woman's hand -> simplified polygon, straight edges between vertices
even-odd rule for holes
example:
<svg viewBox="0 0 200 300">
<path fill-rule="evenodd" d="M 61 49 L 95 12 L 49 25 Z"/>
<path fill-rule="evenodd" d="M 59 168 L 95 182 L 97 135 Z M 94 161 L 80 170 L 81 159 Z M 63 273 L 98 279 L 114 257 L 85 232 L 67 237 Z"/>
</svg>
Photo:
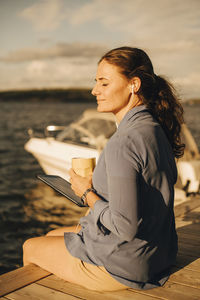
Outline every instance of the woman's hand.
<svg viewBox="0 0 200 300">
<path fill-rule="evenodd" d="M 87 177 L 83 177 L 76 174 L 73 169 L 70 169 L 69 171 L 71 187 L 73 191 L 74 191 L 77 196 L 82 197 L 83 194 L 87 189 L 92 187 L 92 176 Z"/>
</svg>

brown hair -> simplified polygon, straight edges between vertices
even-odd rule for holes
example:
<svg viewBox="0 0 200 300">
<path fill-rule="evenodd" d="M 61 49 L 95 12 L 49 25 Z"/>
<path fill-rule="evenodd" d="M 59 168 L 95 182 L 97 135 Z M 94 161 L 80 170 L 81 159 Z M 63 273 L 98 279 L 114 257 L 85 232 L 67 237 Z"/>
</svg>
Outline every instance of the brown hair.
<svg viewBox="0 0 200 300">
<path fill-rule="evenodd" d="M 141 81 L 141 86 L 137 94 L 143 103 L 147 107 L 154 118 L 156 118 L 162 127 L 172 147 L 175 157 L 180 158 L 183 154 L 185 145 L 181 143 L 181 124 L 184 122 L 183 117 L 183 109 L 176 95 L 173 86 L 167 80 L 160 76 L 155 75 L 151 61 L 147 54 L 141 49 L 129 47 L 119 47 L 108 52 L 100 59 L 99 64 L 102 60 L 106 60 L 109 63 L 117 66 L 120 68 L 120 72 L 128 78 L 139 77 Z"/>
</svg>

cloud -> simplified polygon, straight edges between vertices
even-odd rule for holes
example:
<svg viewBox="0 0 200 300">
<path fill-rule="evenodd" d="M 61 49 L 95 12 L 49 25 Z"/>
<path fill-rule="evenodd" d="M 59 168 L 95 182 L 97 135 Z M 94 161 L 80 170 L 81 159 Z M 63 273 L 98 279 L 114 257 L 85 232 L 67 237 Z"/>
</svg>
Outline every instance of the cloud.
<svg viewBox="0 0 200 300">
<path fill-rule="evenodd" d="M 26 38 L 26 44 L 23 40 L 23 44 L 27 46 L 31 39 L 44 37 L 43 44 L 40 40 L 40 47 L 32 47 L 22 46 L 16 50 L 14 44 L 9 48 L 14 50 L 1 55 L 0 60 L 3 71 L 2 82 L 8 86 L 21 86 L 28 85 L 32 87 L 43 86 L 65 86 L 88 85 L 96 70 L 96 63 L 103 53 L 111 48 L 126 45 L 142 48 L 147 52 L 152 60 L 156 73 L 165 75 L 178 86 L 183 94 L 197 95 L 200 91 L 198 86 L 200 70 L 200 0 L 154 0 L 150 1 L 146 0 L 75 0 L 38 0 L 36 1 L 24 1 L 28 7 L 21 12 L 20 17 L 31 23 L 38 32 Z M 60 43 L 52 42 L 56 40 L 69 41 Z M 18 35 L 17 39 L 19 43 L 22 42 Z M 30 29 L 28 25 L 26 31 L 30 33 Z M 75 39 L 80 42 L 69 42 Z M 20 33 L 22 38 L 23 29 Z"/>
<path fill-rule="evenodd" d="M 182 77 L 176 78 L 176 82 L 181 84 L 191 86 L 189 85 L 196 84 L 198 86 L 199 86 L 200 78 L 200 73 L 194 72 L 190 72 L 192 73 L 188 74 L 188 76 L 184 76 Z"/>
<path fill-rule="evenodd" d="M 106 1 L 100 0 L 95 0 L 86 3 L 78 8 L 69 16 L 68 21 L 74 26 L 82 26 L 87 23 L 92 25 L 98 22 L 104 29 L 107 35 L 118 32 L 123 41 L 122 43 L 141 48 L 145 50 L 151 49 L 151 53 L 156 53 L 167 55 L 170 53 L 186 52 L 194 47 L 198 44 L 198 50 L 200 50 L 199 44 L 200 44 L 200 0 L 175 0 L 154 0 L 150 1 L 144 0 L 127 0 L 123 1 L 119 0 L 110 0 Z"/>
<path fill-rule="evenodd" d="M 4 69 L 4 80 L 0 82 L 0 89 L 10 88 L 15 89 L 38 88 L 50 88 L 55 87 L 59 88 L 78 87 L 90 87 L 94 84 L 94 80 L 96 71 L 97 64 L 96 60 L 85 58 L 74 59 L 73 57 L 60 57 L 53 60 L 36 60 L 22 64 L 18 65 L 10 65 L 9 70 Z M 10 72 L 16 76 L 10 78 Z"/>
<path fill-rule="evenodd" d="M 182 74 L 182 76 L 176 77 L 174 78 L 174 82 L 177 87 L 182 91 L 181 93 L 184 98 L 191 98 L 191 94 L 193 98 L 199 98 L 199 88 L 200 76 L 200 72 L 192 72 L 188 74 Z"/>
<path fill-rule="evenodd" d="M 42 84 L 45 85 L 63 86 L 67 87 L 72 86 L 90 86 L 93 79 L 95 77 L 96 65 L 93 61 L 88 61 L 87 59 L 83 59 L 78 62 L 74 63 L 74 60 L 71 58 L 59 58 L 53 61 L 35 61 L 28 64 L 26 68 L 26 79 L 38 85 L 42 79 Z M 92 73 L 94 76 L 93 78 Z"/>
<path fill-rule="evenodd" d="M 0 61 L 5 62 L 14 62 L 16 63 L 34 60 L 36 60 L 53 58 L 62 57 L 86 57 L 90 58 L 95 57 L 99 57 L 105 52 L 107 47 L 104 45 L 92 43 L 87 43 L 75 42 L 73 43 L 58 43 L 48 48 L 31 48 L 21 49 L 14 51 L 11 52 L 5 56 L 1 57 L 0 56 Z"/>
<path fill-rule="evenodd" d="M 154 0 L 150 1 L 142 0 L 127 0 L 123 1 L 119 0 L 92 0 L 76 8 L 70 16 L 69 20 L 72 24 L 81 25 L 87 22 L 98 21 L 104 25 L 108 29 L 129 32 L 140 35 L 140 30 L 145 31 L 150 31 L 153 27 L 153 33 L 158 32 L 164 29 L 167 30 L 176 29 L 170 32 L 173 34 L 177 29 L 177 25 L 174 29 L 174 24 L 178 24 L 178 28 L 180 31 L 187 27 L 187 23 L 190 22 L 190 28 L 200 24 L 199 15 L 200 17 L 200 5 L 199 0 L 192 0 L 188 1 L 178 0 Z"/>
<path fill-rule="evenodd" d="M 59 27 L 60 24 L 62 20 L 66 17 L 64 13 L 63 12 L 63 1 L 61 0 L 40 0 L 31 6 L 24 9 L 19 15 L 21 17 L 30 22 L 36 30 L 41 31 L 46 31 L 53 30 Z"/>
</svg>

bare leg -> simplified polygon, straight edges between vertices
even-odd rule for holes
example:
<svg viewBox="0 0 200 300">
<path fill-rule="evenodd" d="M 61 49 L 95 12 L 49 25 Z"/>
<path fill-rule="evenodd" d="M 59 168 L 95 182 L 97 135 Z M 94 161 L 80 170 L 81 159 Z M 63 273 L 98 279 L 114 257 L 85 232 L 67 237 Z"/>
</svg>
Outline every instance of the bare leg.
<svg viewBox="0 0 200 300">
<path fill-rule="evenodd" d="M 44 269 L 69 282 L 81 285 L 88 289 L 100 291 L 112 291 L 124 289 L 127 289 L 127 287 L 113 279 L 107 271 L 101 267 L 94 266 L 89 264 L 85 263 L 85 268 L 79 260 L 72 256 L 70 254 L 66 248 L 63 236 L 44 236 L 30 239 L 25 242 L 23 247 L 24 253 L 24 266 L 32 263 L 37 265 Z"/>
<path fill-rule="evenodd" d="M 71 232 L 78 233 L 80 231 L 81 227 L 79 224 L 78 225 L 65 227 L 58 228 L 47 233 L 46 236 L 64 236 L 64 233 L 67 232 Z"/>
<path fill-rule="evenodd" d="M 76 278 L 79 278 L 74 271 L 74 259 L 67 250 L 63 237 L 65 232 L 72 232 L 77 233 L 81 230 L 81 226 L 79 225 L 58 228 L 47 233 L 46 236 L 34 238 L 32 238 L 26 241 L 23 246 L 23 257 L 24 265 L 27 265 L 33 263 L 67 281 L 79 284 Z M 86 216 L 89 211 L 88 209 Z"/>
<path fill-rule="evenodd" d="M 73 270 L 74 262 L 72 257 L 67 250 L 65 245 L 64 238 L 60 236 L 46 236 L 40 237 L 32 238 L 26 241 L 23 246 L 23 253 L 24 265 L 27 265 L 31 263 L 35 264 L 48 271 L 56 275 L 61 278 L 70 282 L 77 283 L 77 276 Z"/>
</svg>

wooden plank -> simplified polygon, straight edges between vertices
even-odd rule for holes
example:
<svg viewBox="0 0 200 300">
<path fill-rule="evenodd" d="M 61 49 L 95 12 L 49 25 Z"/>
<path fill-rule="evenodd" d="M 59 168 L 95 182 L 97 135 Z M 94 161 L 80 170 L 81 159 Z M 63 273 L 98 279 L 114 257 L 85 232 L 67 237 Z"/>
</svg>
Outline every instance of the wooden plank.
<svg viewBox="0 0 200 300">
<path fill-rule="evenodd" d="M 200 270 L 200 258 L 197 259 L 190 256 L 184 255 L 183 255 L 179 253 L 177 257 L 176 264 L 177 267 L 182 268 L 193 270 L 198 271 Z"/>
<path fill-rule="evenodd" d="M 186 240 L 187 244 L 189 241 L 189 243 L 193 243 L 199 246 L 200 248 L 200 233 L 191 233 L 185 232 L 184 230 L 182 231 L 178 231 L 178 238 L 180 242 L 184 241 L 185 242 Z"/>
<path fill-rule="evenodd" d="M 179 249 L 179 253 L 183 255 L 185 255 L 193 257 L 194 259 L 198 259 L 200 255 L 199 252 L 200 251 L 199 248 L 196 247 L 192 245 L 186 245 L 185 243 L 184 247 L 180 247 Z"/>
<path fill-rule="evenodd" d="M 176 216 L 176 220 L 185 219 L 192 218 L 190 219 L 194 218 L 194 216 L 199 218 L 200 209 L 199 200 L 200 199 L 194 199 L 195 202 L 196 200 L 196 207 L 188 212 L 189 213 L 183 214 L 185 215 Z"/>
<path fill-rule="evenodd" d="M 183 215 L 177 216 L 176 215 L 176 220 L 184 219 L 188 217 L 192 218 L 194 215 L 195 214 L 199 215 L 200 211 L 199 198 L 200 196 L 197 196 L 199 197 L 194 199 L 194 200 L 196 203 L 195 208 L 189 211 L 187 211 L 189 212 Z"/>
<path fill-rule="evenodd" d="M 78 285 L 70 283 L 58 278 L 54 275 L 52 275 L 39 281 L 36 283 L 38 284 L 61 291 L 67 294 L 70 294 L 74 296 L 89 300 L 121 300 L 125 299 L 144 300 L 153 300 L 164 299 L 166 298 L 158 297 L 152 297 L 148 295 L 141 294 L 140 291 L 132 290 L 131 291 L 129 289 L 120 291 L 112 292 L 101 292 L 91 291 L 84 288 Z"/>
<path fill-rule="evenodd" d="M 195 246 L 200 249 L 200 220 L 199 222 L 195 220 L 194 223 L 188 224 L 178 228 L 177 230 L 178 238 L 180 245 L 180 246 L 184 248 L 185 246 L 185 244 L 193 246 Z M 200 250 L 199 253 L 200 255 Z"/>
<path fill-rule="evenodd" d="M 179 250 L 179 254 L 189 256 L 191 256 L 194 260 L 199 258 L 199 254 L 198 250 L 199 252 L 198 248 L 196 251 L 194 247 L 194 250 L 189 249 L 185 248 L 184 250 L 184 248 L 180 248 Z"/>
<path fill-rule="evenodd" d="M 177 228 L 177 232 L 178 234 L 183 232 L 184 233 L 188 234 L 199 235 L 200 225 L 200 220 L 199 222 L 194 220 L 186 221 L 181 220 L 178 222 L 176 222 L 176 225 L 179 226 L 175 228 Z"/>
<path fill-rule="evenodd" d="M 192 210 L 194 210 L 196 208 L 200 207 L 200 197 L 197 195 L 193 196 L 188 197 L 188 200 L 185 201 L 180 204 L 176 205 L 175 204 L 174 210 L 175 216 L 176 218 L 186 214 Z"/>
<path fill-rule="evenodd" d="M 184 268 L 186 269 L 181 269 L 173 268 L 172 273 L 169 279 L 169 282 L 173 282 L 178 283 L 184 285 L 190 286 L 191 287 L 198 288 L 200 289 L 200 269 L 197 271 L 191 270 Z M 199 296 L 200 294 L 200 290 L 199 291 Z"/>
<path fill-rule="evenodd" d="M 175 283 L 168 281 L 167 281 L 163 287 L 161 287 L 149 290 L 143 291 L 141 291 L 141 295 L 143 292 L 145 295 L 149 295 L 153 297 L 163 297 L 163 299 L 170 300 L 195 300 L 200 299 L 200 293 L 199 289 Z M 135 298 L 130 298 L 133 299 Z"/>
<path fill-rule="evenodd" d="M 192 212 L 195 212 L 200 213 L 200 206 L 197 207 L 191 211 L 186 214 L 185 216 L 192 214 L 194 213 Z M 200 197 L 199 195 L 198 197 Z M 197 201 L 198 201 L 198 200 L 197 199 Z"/>
<path fill-rule="evenodd" d="M 198 226 L 199 223 L 200 225 L 200 220 L 199 218 L 200 212 L 198 212 L 195 210 L 193 211 L 188 215 L 186 215 L 181 218 L 177 218 L 176 220 L 176 224 L 180 224 L 179 225 L 178 231 L 181 226 L 183 227 L 188 226 L 192 225 L 196 224 Z"/>
<path fill-rule="evenodd" d="M 188 221 L 187 222 L 182 219 L 176 219 L 176 227 L 177 231 L 180 229 L 185 227 L 188 226 L 192 225 L 192 220 Z"/>
<path fill-rule="evenodd" d="M 178 228 L 177 232 L 178 234 L 183 232 L 184 233 L 198 235 L 199 233 L 200 228 L 200 224 L 193 224 L 195 223 L 191 224 L 193 223 L 185 225 L 184 225 L 179 228 Z"/>
<path fill-rule="evenodd" d="M 183 242 L 182 241 L 178 242 L 179 249 L 181 251 L 179 251 L 180 253 L 188 251 L 192 253 L 191 254 L 192 256 L 196 256 L 199 257 L 200 253 L 200 244 L 198 245 L 187 243 L 187 241 Z"/>
<path fill-rule="evenodd" d="M 61 292 L 50 289 L 43 286 L 39 285 L 33 283 L 33 284 L 27 286 L 19 290 L 15 291 L 10 294 L 6 295 L 7 299 L 12 300 L 50 300 L 48 299 L 55 300 L 64 300 L 68 299 L 69 300 L 81 299 L 83 298 L 78 298 L 71 295 L 67 295 Z"/>
<path fill-rule="evenodd" d="M 196 250 L 197 254 L 200 254 L 200 241 L 196 240 L 182 239 L 179 238 L 178 245 L 181 250 L 181 248 L 184 249 L 184 248 L 193 250 L 193 248 L 196 248 L 197 252 Z"/>
<path fill-rule="evenodd" d="M 178 244 L 179 248 L 183 250 L 186 249 L 190 249 L 192 251 L 194 250 L 197 254 L 199 257 L 200 253 L 200 242 L 197 240 L 192 241 L 190 242 L 189 240 L 185 239 L 186 240 L 179 238 L 178 240 Z M 200 228 L 199 229 L 200 231 Z"/>
<path fill-rule="evenodd" d="M 0 276 L 0 296 L 3 296 L 17 289 L 27 285 L 36 281 L 40 279 L 50 275 L 50 273 L 33 264 L 31 264 L 26 266 L 7 273 Z"/>
</svg>

